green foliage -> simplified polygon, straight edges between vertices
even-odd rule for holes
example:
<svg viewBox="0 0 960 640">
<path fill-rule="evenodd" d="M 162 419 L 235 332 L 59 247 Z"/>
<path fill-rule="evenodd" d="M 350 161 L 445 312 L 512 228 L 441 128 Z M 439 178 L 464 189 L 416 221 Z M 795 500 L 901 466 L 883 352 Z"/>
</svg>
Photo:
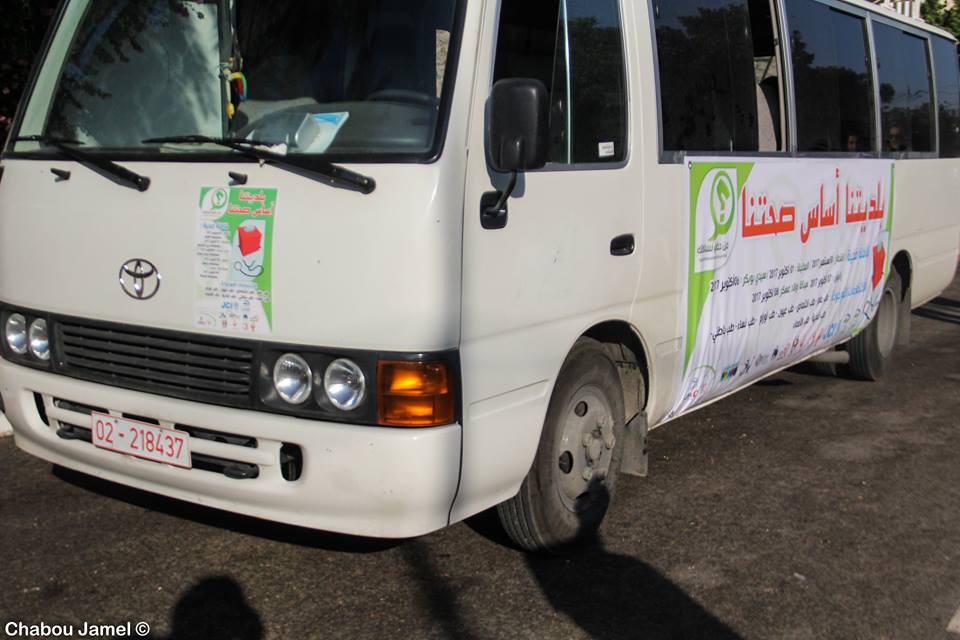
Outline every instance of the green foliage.
<svg viewBox="0 0 960 640">
<path fill-rule="evenodd" d="M 41 47 L 42 41 L 57 4 L 56 0 L 2 0 L 3 33 L 0 37 L 0 142 L 6 136 L 27 78 Z"/>
<path fill-rule="evenodd" d="M 930 23 L 941 27 L 951 32 L 960 39 L 960 4 L 955 4 L 948 8 L 946 0 L 924 0 L 921 9 L 921 13 L 924 20 Z"/>
</svg>

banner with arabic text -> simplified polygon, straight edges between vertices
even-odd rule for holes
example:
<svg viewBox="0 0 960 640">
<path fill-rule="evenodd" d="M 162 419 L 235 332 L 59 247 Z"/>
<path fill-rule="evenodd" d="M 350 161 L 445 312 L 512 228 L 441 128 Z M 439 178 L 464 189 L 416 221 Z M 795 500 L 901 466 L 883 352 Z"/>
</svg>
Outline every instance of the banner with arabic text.
<svg viewBox="0 0 960 640">
<path fill-rule="evenodd" d="M 685 346 L 681 390 L 668 417 L 675 417 L 856 335 L 872 321 L 880 301 L 890 261 L 889 250 L 893 219 L 894 162 L 882 160 L 834 160 L 764 159 L 756 162 L 716 159 L 691 159 L 688 163 L 689 180 L 688 239 Z"/>
</svg>

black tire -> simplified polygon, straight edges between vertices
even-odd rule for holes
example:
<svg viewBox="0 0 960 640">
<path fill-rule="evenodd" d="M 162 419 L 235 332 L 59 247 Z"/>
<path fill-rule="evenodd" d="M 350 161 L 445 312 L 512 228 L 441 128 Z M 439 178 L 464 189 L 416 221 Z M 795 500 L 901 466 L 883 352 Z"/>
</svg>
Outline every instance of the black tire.
<svg viewBox="0 0 960 640">
<path fill-rule="evenodd" d="M 604 518 L 612 500 L 620 467 L 624 434 L 624 398 L 619 372 L 599 341 L 584 338 L 578 341 L 564 363 L 551 398 L 538 450 L 534 462 L 517 496 L 498 506 L 498 514 L 505 531 L 519 547 L 532 551 L 559 552 L 593 538 Z M 574 437 L 579 430 L 580 442 Z"/>
<path fill-rule="evenodd" d="M 879 381 L 889 369 L 895 354 L 903 294 L 902 283 L 899 273 L 893 269 L 885 285 L 879 309 L 874 319 L 865 329 L 846 345 L 850 358 L 849 364 L 841 368 L 841 374 L 857 380 L 872 381 Z"/>
</svg>

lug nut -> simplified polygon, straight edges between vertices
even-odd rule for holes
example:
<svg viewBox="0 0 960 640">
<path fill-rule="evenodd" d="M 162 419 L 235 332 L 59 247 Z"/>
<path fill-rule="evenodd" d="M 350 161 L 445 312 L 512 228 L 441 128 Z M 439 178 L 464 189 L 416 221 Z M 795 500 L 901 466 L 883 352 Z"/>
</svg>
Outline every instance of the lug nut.
<svg viewBox="0 0 960 640">
<path fill-rule="evenodd" d="M 603 454 L 603 443 L 599 439 L 593 440 L 593 442 L 589 448 L 588 447 L 587 455 L 591 463 L 595 463 L 599 461 Z"/>
</svg>

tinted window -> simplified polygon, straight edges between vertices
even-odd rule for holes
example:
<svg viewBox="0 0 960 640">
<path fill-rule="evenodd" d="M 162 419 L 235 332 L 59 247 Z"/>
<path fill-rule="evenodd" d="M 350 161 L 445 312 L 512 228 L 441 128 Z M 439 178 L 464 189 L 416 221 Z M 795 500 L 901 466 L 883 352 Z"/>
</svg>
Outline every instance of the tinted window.
<svg viewBox="0 0 960 640">
<path fill-rule="evenodd" d="M 566 162 L 579 163 L 618 161 L 625 158 L 626 122 L 626 99 L 622 41 L 618 3 L 614 0 L 565 0 L 569 49 L 569 66 L 558 60 L 557 69 L 565 69 L 571 93 L 569 97 L 569 127 L 565 129 L 567 135 L 561 156 Z M 565 99 L 557 100 L 560 112 L 566 115 Z"/>
<path fill-rule="evenodd" d="M 958 73 L 958 55 L 956 43 L 942 38 L 932 38 L 934 58 L 940 133 L 940 157 L 960 157 L 960 73 Z"/>
<path fill-rule="evenodd" d="M 788 0 L 787 7 L 791 36 L 796 96 L 798 150 L 808 152 L 868 152 L 874 150 L 874 103 L 865 19 L 841 12 L 812 0 Z"/>
<path fill-rule="evenodd" d="M 620 162 L 626 157 L 626 129 L 627 109 L 625 71 L 618 0 L 505 0 L 502 5 L 495 73 L 495 81 L 506 78 L 535 78 L 545 83 L 551 98 L 551 129 L 550 162 L 565 164 Z"/>
<path fill-rule="evenodd" d="M 933 150 L 934 136 L 931 97 L 931 84 L 926 41 L 896 28 L 875 22 L 874 32 L 880 88 L 881 112 L 881 122 L 884 139 L 883 149 L 888 152 L 929 151 Z"/>
<path fill-rule="evenodd" d="M 551 93 L 554 74 L 554 61 L 558 54 L 559 12 L 559 2 L 555 0 L 504 0 L 501 6 L 500 24 L 497 41 L 494 81 L 509 78 L 531 78 L 541 80 Z"/>
<path fill-rule="evenodd" d="M 775 150 L 780 147 L 781 100 L 779 65 L 777 61 L 769 0 L 662 0 L 654 3 L 657 46 L 659 61 L 663 142 L 665 151 L 742 151 Z"/>
</svg>

